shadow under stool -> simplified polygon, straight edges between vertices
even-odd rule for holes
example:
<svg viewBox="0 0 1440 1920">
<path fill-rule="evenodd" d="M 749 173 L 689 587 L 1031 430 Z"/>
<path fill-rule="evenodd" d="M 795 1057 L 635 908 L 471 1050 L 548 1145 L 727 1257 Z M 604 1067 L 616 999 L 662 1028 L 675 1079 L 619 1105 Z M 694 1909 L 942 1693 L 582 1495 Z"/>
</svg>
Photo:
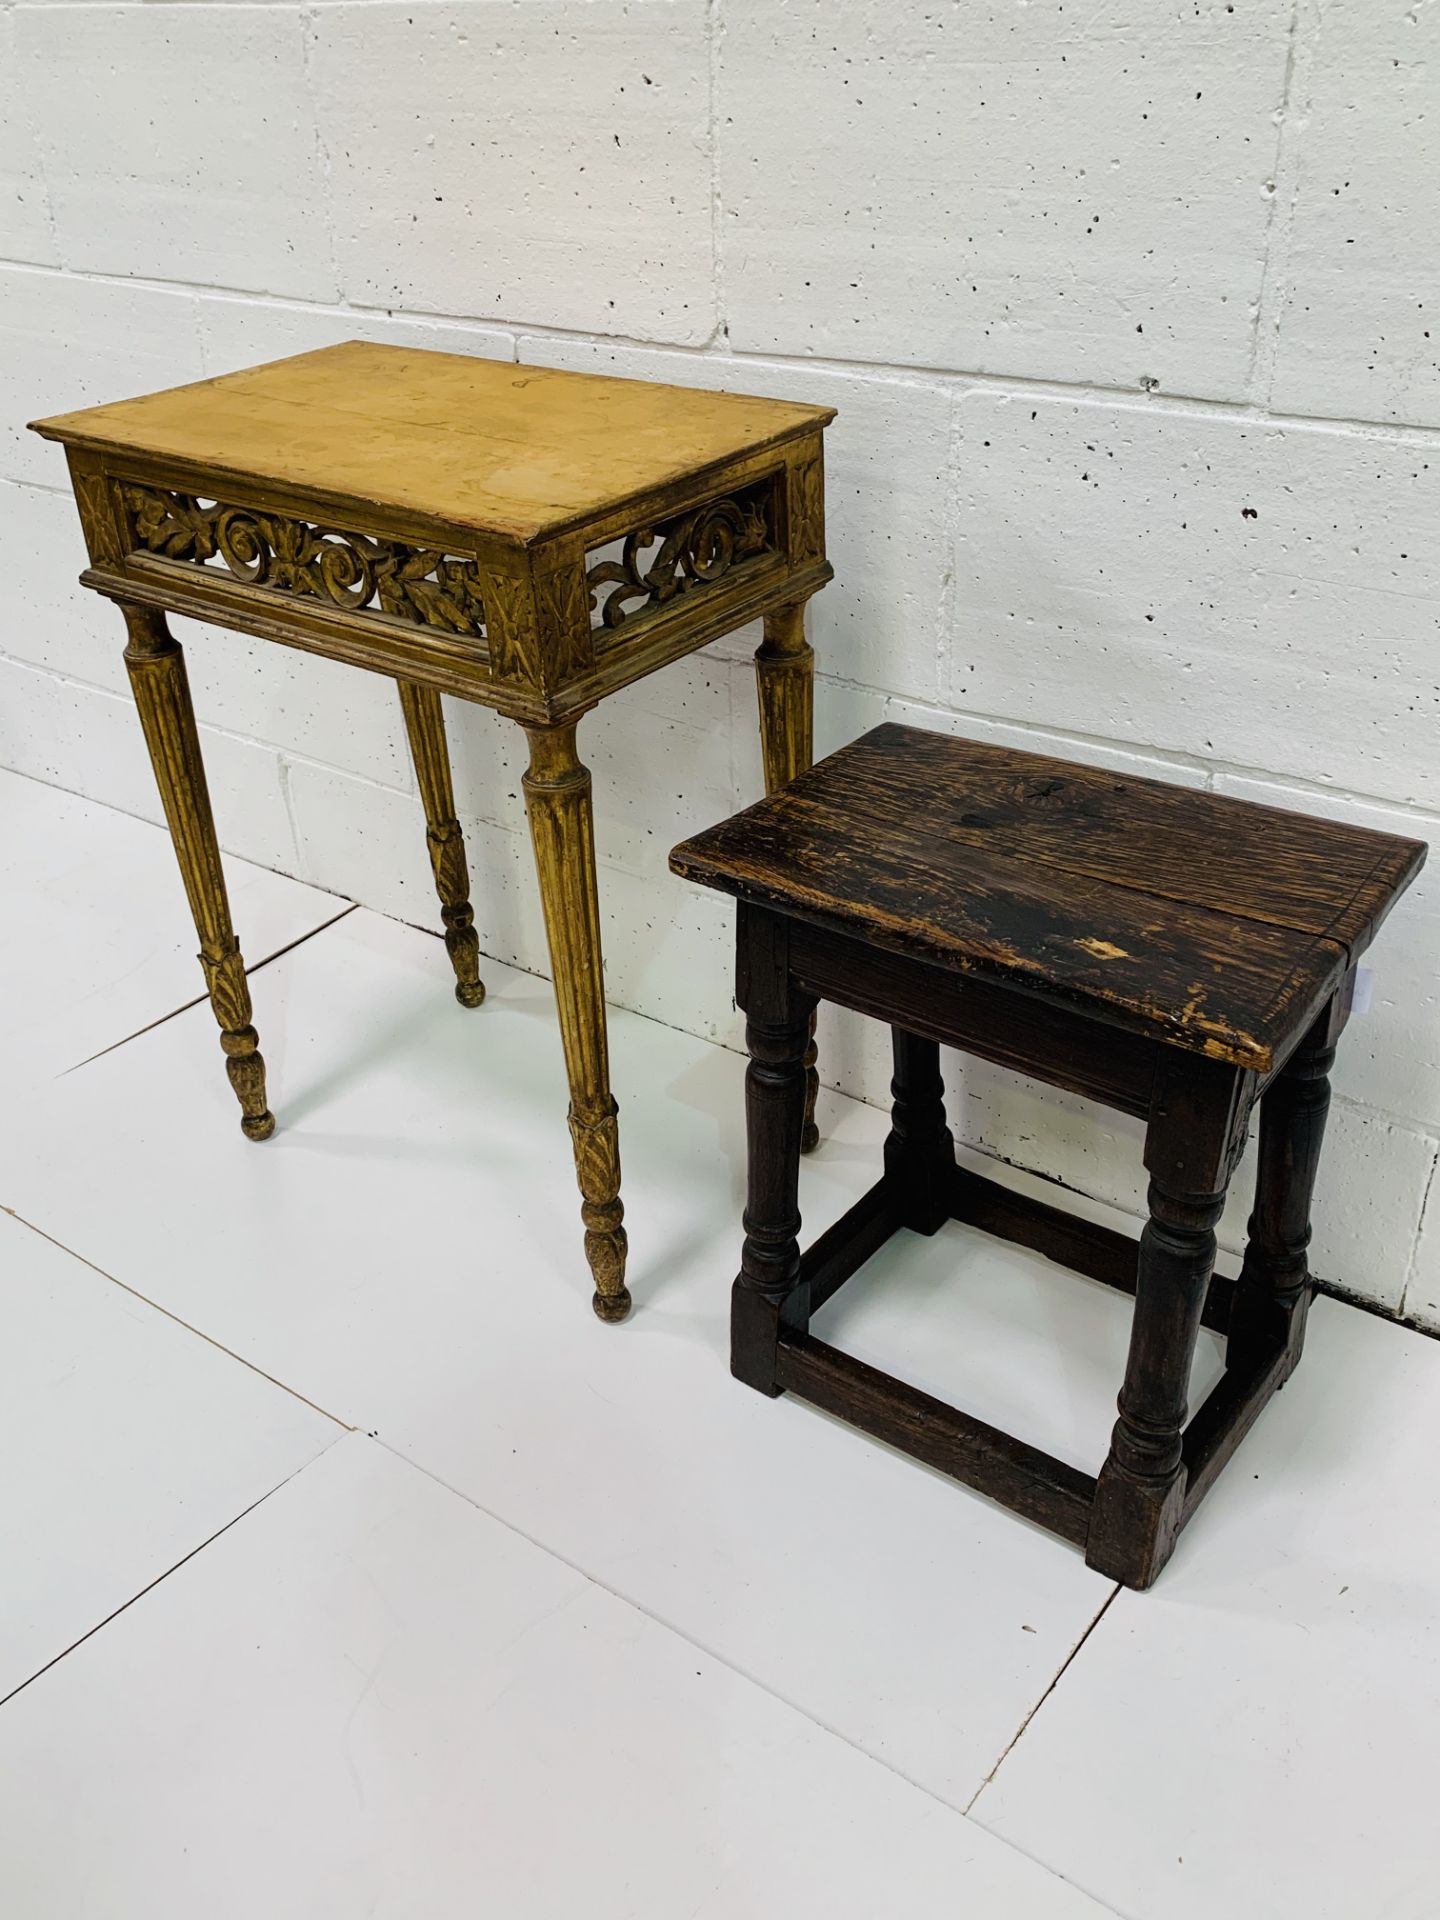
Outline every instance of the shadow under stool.
<svg viewBox="0 0 1440 1920">
<path fill-rule="evenodd" d="M 822 434 L 833 409 L 353 341 L 196 384 L 31 423 L 65 447 L 90 561 L 82 583 L 117 602 L 130 638 L 124 655 L 200 943 L 200 957 L 245 1135 L 259 1142 L 274 1131 L 244 962 L 232 923 L 182 651 L 166 624 L 171 611 L 389 676 L 397 681 L 459 1001 L 480 1005 L 479 949 L 444 727 L 443 693 L 494 708 L 524 729 L 530 759 L 523 781 L 571 1096 L 568 1116 L 596 1314 L 615 1322 L 629 1312 L 617 1113 L 610 1082 L 590 773 L 576 750 L 577 723 L 606 696 L 754 620 L 764 620 L 756 666 L 766 790 L 774 790 L 811 762 L 813 657 L 802 623 L 806 600 L 826 582 Z"/>
<path fill-rule="evenodd" d="M 788 1390 L 1081 1545 L 1091 1567 L 1135 1589 L 1153 1584 L 1183 1527 L 1269 1399 L 1299 1363 L 1311 1287 L 1306 1254 L 1333 1059 L 1350 1008 L 1355 962 L 1426 856 L 1420 842 L 896 725 L 881 725 L 778 793 L 674 849 L 673 871 L 738 898 L 737 998 L 747 1017 L 748 1189 L 741 1270 L 732 1294 L 732 1372 L 767 1396 Z M 928 1235 L 953 1218 L 1029 1247 L 1135 1297 L 1131 1342 L 1109 1455 L 1095 1478 L 812 1337 L 809 1318 L 900 1227 Z M 941 1042 L 1143 1118 L 1150 1217 L 1137 1243 L 958 1167 L 943 1102 Z M 893 1117 L 879 1181 L 803 1254 L 797 1196 L 808 1032 L 821 998 L 885 1021 L 894 1031 Z M 1234 1283 L 1213 1275 L 1216 1224 L 1257 1108 L 1260 1163 L 1242 1270 Z M 1187 1425 L 1187 1386 L 1201 1325 L 1226 1336 L 1226 1371 Z"/>
</svg>

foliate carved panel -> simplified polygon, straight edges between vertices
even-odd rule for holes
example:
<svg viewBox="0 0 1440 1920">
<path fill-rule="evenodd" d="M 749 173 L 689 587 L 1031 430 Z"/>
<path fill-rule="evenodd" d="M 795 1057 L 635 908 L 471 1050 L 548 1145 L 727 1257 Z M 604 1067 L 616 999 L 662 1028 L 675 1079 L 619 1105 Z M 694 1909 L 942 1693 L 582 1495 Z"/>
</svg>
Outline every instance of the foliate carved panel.
<svg viewBox="0 0 1440 1920">
<path fill-rule="evenodd" d="M 767 480 L 625 536 L 618 556 L 593 558 L 586 570 L 592 626 L 612 630 L 629 619 L 659 609 L 680 596 L 704 590 L 723 579 L 742 562 L 781 551 L 776 525 L 774 479 Z"/>
<path fill-rule="evenodd" d="M 215 1017 L 224 1031 L 238 1031 L 248 1028 L 252 1018 L 252 1005 L 244 963 L 237 941 L 233 935 L 219 947 L 202 949 L 200 960 Z"/>
<path fill-rule="evenodd" d="M 496 569 L 489 579 L 490 604 L 488 630 L 492 673 L 498 679 L 517 682 L 538 688 L 543 682 L 542 657 L 533 601 L 527 580 Z"/>
<path fill-rule="evenodd" d="M 585 576 L 578 561 L 550 571 L 537 571 L 535 578 L 537 609 L 546 640 L 546 651 L 558 681 L 582 672 L 594 665 L 591 616 Z"/>
<path fill-rule="evenodd" d="M 586 1201 L 598 1208 L 605 1208 L 614 1203 L 620 1187 L 620 1169 L 617 1106 L 612 1097 L 603 1112 L 578 1112 L 573 1103 L 567 1116 L 572 1138 L 578 1184 Z"/>
<path fill-rule="evenodd" d="M 487 629 L 477 563 L 439 550 L 333 529 L 249 507 L 201 500 L 186 494 L 130 483 L 121 492 L 135 548 L 230 576 L 241 583 L 288 596 L 314 598 L 348 612 L 360 612 L 457 634 L 483 638 Z"/>
<path fill-rule="evenodd" d="M 822 558 L 824 554 L 824 493 L 822 464 L 818 458 L 795 466 L 791 471 L 790 509 L 792 532 L 792 553 L 797 560 Z"/>
<path fill-rule="evenodd" d="M 121 544 L 117 536 L 109 483 L 102 472 L 72 468 L 72 484 L 88 550 L 93 564 L 101 565 L 114 564 L 121 558 Z"/>
</svg>

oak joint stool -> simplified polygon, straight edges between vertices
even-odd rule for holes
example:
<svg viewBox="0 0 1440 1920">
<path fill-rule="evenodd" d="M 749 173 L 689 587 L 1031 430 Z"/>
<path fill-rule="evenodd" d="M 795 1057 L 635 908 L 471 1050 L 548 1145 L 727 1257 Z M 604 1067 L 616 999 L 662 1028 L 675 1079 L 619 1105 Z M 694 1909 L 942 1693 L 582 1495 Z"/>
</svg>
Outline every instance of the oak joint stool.
<svg viewBox="0 0 1440 1920">
<path fill-rule="evenodd" d="M 747 1016 L 748 1188 L 741 1270 L 732 1294 L 732 1372 L 766 1395 L 789 1390 L 1083 1546 L 1089 1565 L 1133 1588 L 1149 1587 L 1225 1462 L 1299 1360 L 1311 1287 L 1306 1255 L 1332 1061 L 1349 1010 L 1355 961 L 1424 860 L 1424 844 L 1217 796 L 887 724 L 803 774 L 788 788 L 674 849 L 673 870 L 738 898 L 738 1001 Z M 1023 1245 L 1136 1297 L 1130 1348 L 1109 1455 L 1096 1478 L 840 1352 L 809 1333 L 810 1317 L 901 1227 L 930 1236 L 951 1218 Z M 943 1102 L 941 1042 L 1144 1118 L 1149 1217 L 1138 1243 L 957 1166 Z M 815 1005 L 826 998 L 893 1026 L 893 1113 L 880 1180 L 802 1254 L 797 1167 L 804 1116 L 804 1056 Z M 1259 1112 L 1257 1192 L 1239 1279 L 1215 1276 L 1216 1226 L 1255 1109 Z M 1201 1325 L 1226 1336 L 1226 1372 L 1187 1425 L 1191 1361 Z"/>
<path fill-rule="evenodd" d="M 832 409 L 353 342 L 216 379 L 33 423 L 37 432 L 64 444 L 91 564 L 81 580 L 119 605 L 129 634 L 125 658 L 200 943 L 200 959 L 246 1136 L 263 1141 L 274 1129 L 244 963 L 231 920 L 182 652 L 165 621 L 171 611 L 394 677 L 411 746 L 457 1000 L 476 1008 L 484 997 L 463 842 L 454 802 L 440 695 L 447 693 L 498 709 L 526 730 L 530 761 L 522 781 L 540 885 L 570 1091 L 569 1119 L 597 1315 L 613 1322 L 629 1311 L 617 1120 L 608 1061 L 590 774 L 577 753 L 576 725 L 604 696 L 758 618 L 765 624 L 756 662 L 766 790 L 778 788 L 811 762 L 812 653 L 803 631 L 805 601 L 832 576 L 825 557 L 822 440 Z"/>
</svg>

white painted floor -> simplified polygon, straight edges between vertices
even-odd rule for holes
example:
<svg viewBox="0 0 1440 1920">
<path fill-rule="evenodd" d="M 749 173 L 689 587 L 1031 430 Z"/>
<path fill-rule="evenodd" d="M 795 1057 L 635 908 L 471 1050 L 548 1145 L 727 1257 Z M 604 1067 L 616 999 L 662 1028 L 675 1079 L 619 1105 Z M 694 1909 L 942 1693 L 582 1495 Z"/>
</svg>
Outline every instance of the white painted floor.
<svg viewBox="0 0 1440 1920">
<path fill-rule="evenodd" d="M 549 986 L 489 962 L 485 1008 L 458 1009 L 440 941 L 236 861 L 229 875 L 252 979 L 278 1134 L 258 1148 L 241 1138 L 166 839 L 158 830 L 15 777 L 0 777 L 0 1003 L 7 1008 L 0 1146 L 0 1541 L 0 1912 L 9 1920 L 324 1920 L 560 1916 L 938 1916 L 1414 1920 L 1439 1914 L 1440 1572 L 1429 1483 L 1440 1439 L 1440 1344 L 1322 1300 L 1304 1365 L 1221 1480 L 1154 1593 L 1117 1595 L 1072 1549 L 794 1401 L 767 1402 L 729 1379 L 725 1327 L 742 1185 L 741 1063 L 731 1054 L 631 1014 L 611 1016 L 637 1312 L 619 1329 L 590 1315 Z M 1123 1300 L 958 1227 L 894 1245 L 825 1310 L 828 1337 L 1092 1469 L 1105 1449 L 1127 1332 Z M 884 1116 L 833 1098 L 801 1191 L 809 1235 L 874 1178 Z M 1207 1339 L 1196 1388 L 1219 1363 Z"/>
</svg>

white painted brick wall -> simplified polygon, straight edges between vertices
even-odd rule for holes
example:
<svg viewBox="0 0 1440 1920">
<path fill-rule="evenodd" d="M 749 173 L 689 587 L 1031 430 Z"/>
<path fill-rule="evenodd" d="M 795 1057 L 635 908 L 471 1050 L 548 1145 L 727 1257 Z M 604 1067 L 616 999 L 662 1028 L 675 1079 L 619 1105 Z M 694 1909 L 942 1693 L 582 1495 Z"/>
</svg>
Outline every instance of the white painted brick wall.
<svg viewBox="0 0 1440 1920">
<path fill-rule="evenodd" d="M 813 400 L 840 409 L 828 443 L 829 528 L 837 578 L 812 608 L 821 750 L 889 716 L 1433 839 L 1440 812 L 1440 275 L 1432 239 L 1440 212 L 1440 0 L 846 0 L 337 0 L 107 5 L 0 2 L 0 762 L 153 818 L 159 813 L 119 662 L 119 622 L 73 584 L 83 557 L 59 455 L 21 430 L 37 414 L 173 384 L 352 336 Z M 325 662 L 184 624 L 222 837 L 234 850 L 428 926 L 435 920 L 418 803 L 391 688 Z M 749 632 L 612 700 L 581 729 L 595 783 L 610 996 L 651 1015 L 735 1045 L 728 911 L 665 872 L 669 845 L 759 791 Z M 1314 1255 L 1319 1272 L 1386 1309 L 1440 1326 L 1440 1204 L 1428 1206 L 1440 1143 L 1440 872 L 1425 875 L 1379 939 L 1373 999 L 1343 1049 Z M 980 1063 L 951 1071 L 952 1117 L 972 1145 L 1133 1209 L 1141 1203 L 1136 1126 Z M 545 969 L 512 728 L 487 711 L 448 703 L 453 752 L 485 950 Z M 884 1100 L 884 1034 L 827 1009 L 823 1061 L 833 1084 Z M 1223 1235 L 1237 1246 L 1246 1202 L 1236 1196 Z"/>
<path fill-rule="evenodd" d="M 306 20 L 291 6 L 165 5 L 16 7 L 17 73 L 31 107 L 59 256 L 71 268 L 326 299 L 338 291 L 328 220 L 312 217 L 322 200 L 322 165 L 306 65 Z"/>
<path fill-rule="evenodd" d="M 1440 67 L 1440 9 L 1430 0 L 1398 5 L 1382 0 L 1328 0 L 1298 75 L 1297 108 L 1306 125 L 1286 187 L 1294 200 L 1281 292 L 1274 403 L 1288 410 L 1440 426 L 1440 258 L 1427 238 L 1440 228 L 1440 124 L 1434 78 Z"/>
<path fill-rule="evenodd" d="M 336 254 L 344 290 L 356 302 L 609 331 L 680 342 L 704 342 L 716 326 L 711 235 L 711 138 L 706 0 L 472 0 L 464 4 L 379 4 L 367 0 L 315 9 L 313 65 L 331 188 Z"/>
<path fill-rule="evenodd" d="M 955 619 L 949 665 L 951 705 L 1035 720 L 1409 802 L 1440 806 L 1440 691 L 1435 670 L 1440 638 L 1440 460 L 1429 446 L 1329 428 L 1266 424 L 1224 413 L 983 393 L 961 401 Z"/>
<path fill-rule="evenodd" d="M 0 475 L 59 488 L 67 484 L 63 457 L 24 429 L 30 419 L 124 394 L 148 391 L 204 376 L 195 301 L 187 292 L 0 264 Z"/>
<path fill-rule="evenodd" d="M 1102 6 L 1065 0 L 975 0 L 940 6 L 889 0 L 725 0 L 721 7 L 721 233 L 730 334 L 739 347 L 1128 386 L 1157 377 L 1168 391 L 1243 399 L 1250 365 L 1288 54 L 1291 0 L 1107 0 Z"/>
<path fill-rule="evenodd" d="M 32 261 L 53 265 L 58 261 L 26 89 L 18 66 L 16 20 L 12 9 L 0 10 L 0 258 Z"/>
</svg>

